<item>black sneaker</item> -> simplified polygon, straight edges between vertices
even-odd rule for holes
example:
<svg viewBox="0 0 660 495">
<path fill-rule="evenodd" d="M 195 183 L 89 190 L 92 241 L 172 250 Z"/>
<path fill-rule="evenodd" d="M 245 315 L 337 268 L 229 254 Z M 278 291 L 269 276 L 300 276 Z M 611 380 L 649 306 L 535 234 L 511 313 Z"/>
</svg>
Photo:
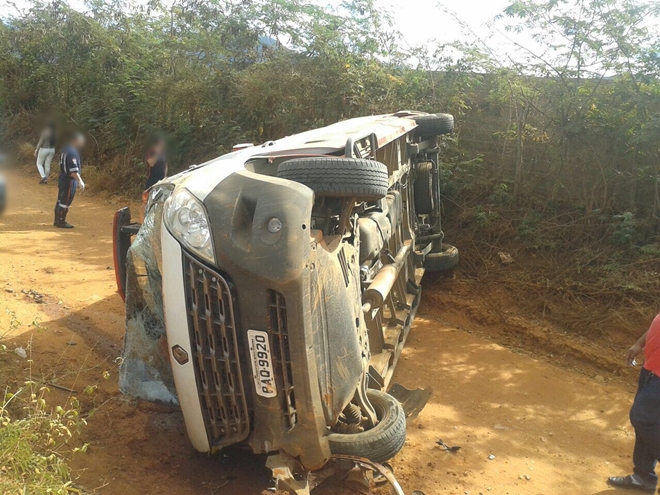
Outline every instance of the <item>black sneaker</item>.
<svg viewBox="0 0 660 495">
<path fill-rule="evenodd" d="M 39 183 L 40 184 L 47 184 L 47 178 L 45 177 L 41 179 Z"/>
<path fill-rule="evenodd" d="M 59 228 L 69 229 L 73 229 L 75 227 L 65 221 L 54 225 Z"/>
<path fill-rule="evenodd" d="M 655 493 L 656 489 L 656 484 L 639 483 L 630 475 L 624 476 L 611 477 L 607 479 L 607 482 L 611 487 L 639 491 L 647 493 Z"/>
</svg>

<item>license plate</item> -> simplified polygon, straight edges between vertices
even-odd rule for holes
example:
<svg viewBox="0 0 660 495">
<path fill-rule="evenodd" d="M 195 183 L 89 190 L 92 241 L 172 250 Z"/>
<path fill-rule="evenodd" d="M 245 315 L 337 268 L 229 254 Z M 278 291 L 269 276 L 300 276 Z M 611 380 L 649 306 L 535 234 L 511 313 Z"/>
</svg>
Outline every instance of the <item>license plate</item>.
<svg viewBox="0 0 660 495">
<path fill-rule="evenodd" d="M 269 398 L 277 396 L 275 380 L 272 363 L 268 334 L 266 332 L 257 330 L 249 330 L 247 332 L 252 365 L 253 378 L 255 383 L 255 388 L 258 395 Z"/>
</svg>

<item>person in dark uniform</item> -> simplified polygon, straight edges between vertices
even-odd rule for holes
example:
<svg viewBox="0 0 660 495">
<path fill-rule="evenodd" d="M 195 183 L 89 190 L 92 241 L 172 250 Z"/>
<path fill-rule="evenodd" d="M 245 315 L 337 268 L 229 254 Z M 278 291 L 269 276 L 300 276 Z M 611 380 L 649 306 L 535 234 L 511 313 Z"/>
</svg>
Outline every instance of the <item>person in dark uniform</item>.
<svg viewBox="0 0 660 495">
<path fill-rule="evenodd" d="M 55 209 L 54 227 L 70 229 L 74 227 L 66 221 L 67 214 L 75 196 L 77 190 L 81 191 L 85 189 L 85 185 L 82 179 L 81 174 L 82 166 L 80 156 L 80 152 L 84 145 L 85 139 L 81 133 L 75 133 L 69 143 L 64 148 L 60 156 L 60 171 L 58 187 L 58 197 Z"/>
<path fill-rule="evenodd" d="M 149 169 L 148 174 L 148 178 L 145 185 L 145 190 L 148 189 L 167 176 L 167 160 L 165 150 L 165 140 L 161 137 L 156 137 L 153 142 L 147 153 L 146 159 Z"/>
</svg>

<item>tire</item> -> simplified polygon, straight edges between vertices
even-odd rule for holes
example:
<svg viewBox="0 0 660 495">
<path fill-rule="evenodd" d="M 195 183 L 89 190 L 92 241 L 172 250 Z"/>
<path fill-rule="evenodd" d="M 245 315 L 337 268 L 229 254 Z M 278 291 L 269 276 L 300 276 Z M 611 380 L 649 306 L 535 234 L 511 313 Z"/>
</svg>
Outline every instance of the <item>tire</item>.
<svg viewBox="0 0 660 495">
<path fill-rule="evenodd" d="M 435 204 L 433 192 L 433 162 L 428 162 L 426 163 L 420 163 L 416 165 L 416 177 L 414 183 L 414 201 L 416 214 L 432 215 L 435 210 Z"/>
<path fill-rule="evenodd" d="M 371 160 L 358 158 L 308 157 L 289 160 L 279 164 L 277 176 L 304 184 L 313 190 L 317 197 L 357 198 L 361 200 L 380 200 L 387 195 L 389 184 L 389 174 L 386 166 L 379 162 Z"/>
<path fill-rule="evenodd" d="M 367 395 L 376 412 L 379 422 L 376 426 L 363 432 L 347 434 L 333 433 L 327 436 L 332 454 L 347 455 L 365 457 L 374 462 L 382 463 L 390 459 L 399 452 L 405 443 L 406 433 L 406 420 L 403 408 L 395 398 L 388 394 L 380 391 L 369 389 Z"/>
<path fill-rule="evenodd" d="M 427 270 L 434 272 L 440 272 L 449 270 L 457 266 L 459 261 L 459 252 L 457 248 L 451 245 L 444 243 L 443 242 L 440 250 L 434 250 L 425 257 L 424 266 Z"/>
<path fill-rule="evenodd" d="M 438 114 L 425 115 L 414 117 L 414 119 L 418 126 L 415 130 L 415 136 L 420 136 L 423 138 L 447 134 L 453 132 L 454 128 L 454 117 L 450 114 L 444 114 L 440 113 Z"/>
</svg>

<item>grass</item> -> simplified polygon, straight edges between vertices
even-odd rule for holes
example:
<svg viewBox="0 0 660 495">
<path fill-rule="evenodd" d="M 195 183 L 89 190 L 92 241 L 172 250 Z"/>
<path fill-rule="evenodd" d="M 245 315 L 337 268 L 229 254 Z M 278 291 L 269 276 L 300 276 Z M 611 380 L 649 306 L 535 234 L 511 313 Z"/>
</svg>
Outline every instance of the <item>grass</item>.
<svg viewBox="0 0 660 495">
<path fill-rule="evenodd" d="M 80 416 L 78 400 L 74 397 L 69 398 L 64 406 L 50 406 L 45 399 L 50 389 L 33 381 L 27 381 L 19 389 L 13 392 L 5 388 L 0 405 L 0 493 L 4 495 L 68 495 L 85 493 L 74 486 L 70 469 L 63 454 L 86 450 L 86 446 L 79 448 L 72 448 L 67 444 L 86 424 L 85 420 Z"/>
</svg>

